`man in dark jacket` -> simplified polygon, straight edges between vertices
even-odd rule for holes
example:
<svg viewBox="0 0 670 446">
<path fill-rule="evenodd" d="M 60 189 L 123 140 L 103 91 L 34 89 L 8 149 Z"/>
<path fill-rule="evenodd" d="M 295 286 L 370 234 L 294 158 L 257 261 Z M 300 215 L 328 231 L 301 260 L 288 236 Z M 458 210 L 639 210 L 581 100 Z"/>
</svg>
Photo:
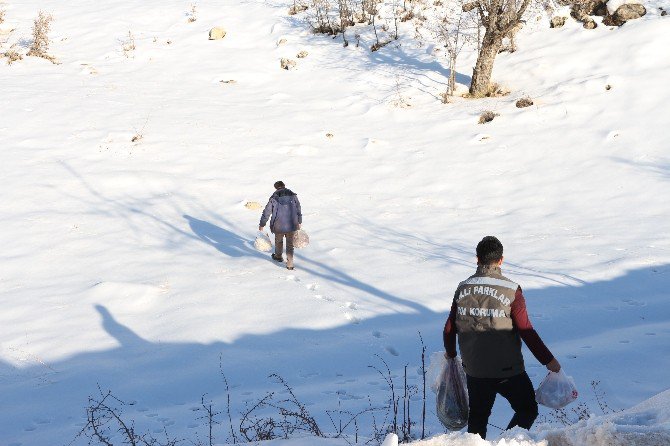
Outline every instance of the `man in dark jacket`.
<svg viewBox="0 0 670 446">
<path fill-rule="evenodd" d="M 482 239 L 476 247 L 477 261 L 477 272 L 466 280 L 460 283 L 455 293 L 449 317 L 444 328 L 443 339 L 447 358 L 456 357 L 456 335 L 466 375 L 469 400 L 468 432 L 486 437 L 488 421 L 497 393 L 507 399 L 515 413 L 506 429 L 518 426 L 529 430 L 538 414 L 538 410 L 533 386 L 525 370 L 521 347 L 521 339 L 525 342 L 536 359 L 550 371 L 559 372 L 560 365 L 535 331 L 528 317 L 524 297 L 520 286 L 503 276 L 500 268 L 503 262 L 503 246 L 496 237 L 488 236 Z"/>
<path fill-rule="evenodd" d="M 270 229 L 275 235 L 275 253 L 272 254 L 272 258 L 279 262 L 283 262 L 283 246 L 284 238 L 286 238 L 287 270 L 294 270 L 293 259 L 294 248 L 293 244 L 295 231 L 300 229 L 302 221 L 301 206 L 296 194 L 287 188 L 281 180 L 274 183 L 275 191 L 269 200 L 262 214 L 259 226 L 261 232 L 271 215 Z"/>
</svg>

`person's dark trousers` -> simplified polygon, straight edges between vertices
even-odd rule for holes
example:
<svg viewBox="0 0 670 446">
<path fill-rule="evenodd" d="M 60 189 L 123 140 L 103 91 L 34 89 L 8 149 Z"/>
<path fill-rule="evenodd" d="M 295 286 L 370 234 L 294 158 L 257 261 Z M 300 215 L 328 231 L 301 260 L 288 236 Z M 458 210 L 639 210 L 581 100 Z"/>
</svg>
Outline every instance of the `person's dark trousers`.
<svg viewBox="0 0 670 446">
<path fill-rule="evenodd" d="M 510 404 L 515 413 L 506 429 L 517 426 L 527 429 L 531 427 L 538 414 L 538 409 L 533 386 L 526 372 L 508 378 L 477 378 L 467 375 L 467 382 L 469 401 L 468 432 L 478 434 L 485 439 L 487 430 L 487 424 L 497 394 L 502 395 Z"/>
</svg>

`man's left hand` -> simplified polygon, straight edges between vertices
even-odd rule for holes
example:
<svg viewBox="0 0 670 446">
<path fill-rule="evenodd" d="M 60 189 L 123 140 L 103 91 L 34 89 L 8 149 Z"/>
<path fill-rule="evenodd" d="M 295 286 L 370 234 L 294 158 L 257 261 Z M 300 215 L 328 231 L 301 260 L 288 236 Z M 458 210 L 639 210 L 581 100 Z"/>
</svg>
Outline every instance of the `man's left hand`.
<svg viewBox="0 0 670 446">
<path fill-rule="evenodd" d="M 547 365 L 546 363 L 546 368 L 552 372 L 557 373 L 560 371 L 561 367 L 560 363 L 555 359 L 557 358 L 553 358 Z"/>
</svg>

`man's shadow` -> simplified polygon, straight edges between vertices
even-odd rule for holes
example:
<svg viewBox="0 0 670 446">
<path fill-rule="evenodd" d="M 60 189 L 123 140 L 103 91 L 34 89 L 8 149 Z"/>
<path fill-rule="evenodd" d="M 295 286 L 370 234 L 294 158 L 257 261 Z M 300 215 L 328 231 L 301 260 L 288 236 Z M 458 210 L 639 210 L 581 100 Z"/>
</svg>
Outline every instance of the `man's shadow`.
<svg viewBox="0 0 670 446">
<path fill-rule="evenodd" d="M 220 252 L 230 257 L 259 256 L 258 252 L 251 248 L 249 241 L 230 231 L 210 223 L 187 215 L 182 216 L 187 220 L 192 231 L 199 239 L 215 248 Z"/>
</svg>

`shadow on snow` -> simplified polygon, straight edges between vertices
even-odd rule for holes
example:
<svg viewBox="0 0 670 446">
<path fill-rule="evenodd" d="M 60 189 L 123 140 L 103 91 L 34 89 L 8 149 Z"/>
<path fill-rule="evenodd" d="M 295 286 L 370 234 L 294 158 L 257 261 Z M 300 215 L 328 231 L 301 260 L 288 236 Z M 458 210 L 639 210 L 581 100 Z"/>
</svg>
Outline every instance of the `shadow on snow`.
<svg viewBox="0 0 670 446">
<path fill-rule="evenodd" d="M 381 364 L 373 355 L 382 355 L 396 374 L 409 363 L 412 383 L 419 383 L 416 366 L 420 365 L 420 331 L 430 353 L 441 349 L 441 329 L 446 315 L 405 300 L 307 258 L 305 271 L 387 300 L 391 303 L 401 303 L 414 310 L 409 314 L 392 314 L 324 330 L 290 329 L 265 335 L 248 334 L 231 343 L 169 343 L 144 339 L 114 317 L 100 301 L 93 309 L 104 331 L 118 342 L 118 347 L 109 350 L 86 352 L 50 364 L 36 363 L 23 369 L 0 361 L 0 391 L 6 401 L 22 402 L 20 408 L 4 406 L 1 410 L 5 428 L 0 435 L 1 444 L 31 440 L 32 444 L 40 444 L 40 438 L 48 438 L 51 429 L 69 431 L 74 437 L 83 422 L 87 396 L 96 394 L 98 384 L 103 390 L 110 389 L 121 399 L 137 401 L 125 411 L 139 423 L 160 421 L 176 431 L 195 429 L 197 414 L 193 412 L 194 425 L 170 425 L 170 420 L 187 418 L 203 394 L 210 395 L 221 410 L 224 406 L 225 394 L 219 367 L 220 363 L 232 387 L 233 415 L 237 415 L 246 401 L 255 400 L 268 389 L 279 390 L 267 378 L 270 373 L 279 373 L 294 387 L 299 398 L 309 402 L 322 402 L 325 407 L 337 407 L 339 399 L 344 409 L 349 404 L 367 405 L 368 395 L 380 405 L 389 394 L 377 373 L 367 366 Z M 639 348 L 634 340 L 645 339 L 666 346 L 670 330 L 670 309 L 665 302 L 670 265 L 635 270 L 612 280 L 573 286 L 559 286 L 526 291 L 531 317 L 540 334 L 583 389 L 596 378 L 617 388 L 630 381 L 630 376 L 612 376 L 612 367 L 621 366 L 624 357 L 627 364 L 637 364 L 635 381 L 647 385 L 641 393 L 651 395 L 669 386 L 670 380 L 664 371 L 670 367 L 670 354 L 649 358 L 646 352 L 653 347 Z M 229 239 L 228 233 L 189 216 L 194 232 L 228 256 L 247 252 L 243 244 L 220 248 L 221 239 Z M 593 349 L 578 349 L 570 360 L 573 347 L 589 342 L 607 344 Z M 539 370 L 534 379 L 539 382 L 544 369 L 535 369 L 536 361 L 525 351 L 530 371 Z M 439 432 L 439 426 L 429 414 L 431 432 Z M 589 376 L 596 368 L 598 376 Z"/>
</svg>

